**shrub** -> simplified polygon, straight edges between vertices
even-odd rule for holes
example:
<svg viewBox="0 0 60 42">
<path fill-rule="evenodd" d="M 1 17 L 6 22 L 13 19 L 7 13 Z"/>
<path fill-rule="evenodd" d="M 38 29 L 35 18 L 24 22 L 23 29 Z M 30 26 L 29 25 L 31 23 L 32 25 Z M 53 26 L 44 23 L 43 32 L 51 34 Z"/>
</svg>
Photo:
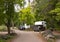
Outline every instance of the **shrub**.
<svg viewBox="0 0 60 42">
<path fill-rule="evenodd" d="M 0 26 L 0 31 L 7 31 L 7 27 L 5 26 Z"/>
</svg>

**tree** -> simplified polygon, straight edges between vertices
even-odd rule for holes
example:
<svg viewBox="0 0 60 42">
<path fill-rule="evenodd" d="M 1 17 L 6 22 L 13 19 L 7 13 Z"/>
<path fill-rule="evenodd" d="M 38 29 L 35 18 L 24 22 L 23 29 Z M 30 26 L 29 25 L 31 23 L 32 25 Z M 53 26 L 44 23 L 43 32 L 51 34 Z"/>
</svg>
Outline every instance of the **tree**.
<svg viewBox="0 0 60 42">
<path fill-rule="evenodd" d="M 0 26 L 2 23 L 4 23 L 3 19 L 4 20 L 4 16 L 6 15 L 4 14 L 4 3 L 3 4 L 4 0 L 2 0 L 0 1 Z M 2 21 L 3 21 L 3 22 Z"/>
<path fill-rule="evenodd" d="M 54 21 L 56 21 L 54 26 L 59 29 L 60 25 L 59 27 L 60 23 L 60 2 L 59 0 L 56 4 L 55 9 L 54 9 L 49 12 L 50 14 L 51 15 L 53 16 L 51 17 L 55 17 L 51 19 L 55 20 L 54 19 L 56 20 Z"/>
<path fill-rule="evenodd" d="M 33 10 L 35 14 L 36 20 L 37 21 L 44 20 L 45 16 L 44 16 L 47 12 L 46 11 L 47 5 L 48 7 L 49 0 L 35 0 L 33 6 L 34 9 Z"/>
<path fill-rule="evenodd" d="M 33 24 L 35 20 L 35 16 L 34 18 L 35 15 L 31 13 L 31 9 L 30 6 L 21 10 L 19 16 L 20 16 L 19 20 L 20 18 L 20 23 L 24 25 L 25 23 L 29 24 Z"/>
<path fill-rule="evenodd" d="M 25 1 L 23 0 L 1 0 L 0 7 L 0 12 L 1 14 L 0 15 L 1 19 L 0 17 L 1 20 L 0 21 L 5 24 L 6 24 L 8 30 L 8 34 L 10 34 L 10 28 L 12 24 L 12 22 L 14 18 L 15 14 L 16 16 L 14 6 L 15 4 L 19 4 L 21 6 L 23 4 L 21 3 Z"/>
<path fill-rule="evenodd" d="M 55 18 L 54 20 L 50 17 L 52 16 L 48 14 L 51 14 L 49 12 L 54 9 L 55 9 L 55 6 L 58 1 L 59 0 L 35 0 L 34 3 L 36 5 L 32 6 L 35 8 L 33 9 L 35 14 L 36 20 L 37 21 L 38 21 L 42 20 L 47 22 L 48 27 L 52 27 L 54 24 L 54 22 Z M 52 24 L 52 22 L 53 22 L 53 23 Z"/>
</svg>

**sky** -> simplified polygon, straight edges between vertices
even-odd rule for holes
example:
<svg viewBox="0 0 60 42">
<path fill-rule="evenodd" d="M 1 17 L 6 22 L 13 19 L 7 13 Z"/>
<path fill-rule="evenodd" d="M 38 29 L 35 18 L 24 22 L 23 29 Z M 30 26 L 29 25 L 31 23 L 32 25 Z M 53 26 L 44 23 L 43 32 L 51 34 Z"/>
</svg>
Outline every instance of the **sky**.
<svg viewBox="0 0 60 42">
<path fill-rule="evenodd" d="M 25 8 L 26 7 L 28 6 L 28 0 L 25 0 L 26 2 Z M 33 0 L 30 0 L 30 2 L 33 2 Z"/>
<path fill-rule="evenodd" d="M 18 4 L 14 5 L 15 7 L 15 11 L 18 12 L 20 11 L 20 6 Z M 28 0 L 24 0 L 26 1 L 26 5 L 23 7 L 27 7 L 28 5 Z M 33 0 L 30 0 L 30 2 L 33 2 Z"/>
</svg>

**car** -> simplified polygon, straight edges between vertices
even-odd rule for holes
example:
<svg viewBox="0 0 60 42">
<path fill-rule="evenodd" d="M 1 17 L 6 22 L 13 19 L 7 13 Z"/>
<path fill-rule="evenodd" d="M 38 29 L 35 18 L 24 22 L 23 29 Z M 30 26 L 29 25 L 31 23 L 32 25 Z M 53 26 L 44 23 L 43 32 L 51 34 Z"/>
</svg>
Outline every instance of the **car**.
<svg viewBox="0 0 60 42">
<path fill-rule="evenodd" d="M 21 30 L 25 30 L 25 27 L 24 26 L 20 26 L 19 29 Z"/>
</svg>

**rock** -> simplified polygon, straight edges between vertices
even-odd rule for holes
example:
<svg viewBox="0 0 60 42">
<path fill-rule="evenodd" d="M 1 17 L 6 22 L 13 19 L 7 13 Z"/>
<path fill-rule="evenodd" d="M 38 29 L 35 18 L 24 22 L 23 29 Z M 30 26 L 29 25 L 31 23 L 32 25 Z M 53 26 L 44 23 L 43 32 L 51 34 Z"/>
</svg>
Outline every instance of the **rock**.
<svg viewBox="0 0 60 42">
<path fill-rule="evenodd" d="M 55 36 L 54 35 L 50 35 L 50 34 L 46 36 L 45 39 L 55 39 Z"/>
<path fill-rule="evenodd" d="M 45 38 L 46 39 L 55 39 L 55 37 L 51 30 L 45 30 L 47 31 L 42 31 L 41 33 Z"/>
<path fill-rule="evenodd" d="M 47 35 L 46 31 L 42 31 L 41 34 L 45 37 Z"/>
</svg>

